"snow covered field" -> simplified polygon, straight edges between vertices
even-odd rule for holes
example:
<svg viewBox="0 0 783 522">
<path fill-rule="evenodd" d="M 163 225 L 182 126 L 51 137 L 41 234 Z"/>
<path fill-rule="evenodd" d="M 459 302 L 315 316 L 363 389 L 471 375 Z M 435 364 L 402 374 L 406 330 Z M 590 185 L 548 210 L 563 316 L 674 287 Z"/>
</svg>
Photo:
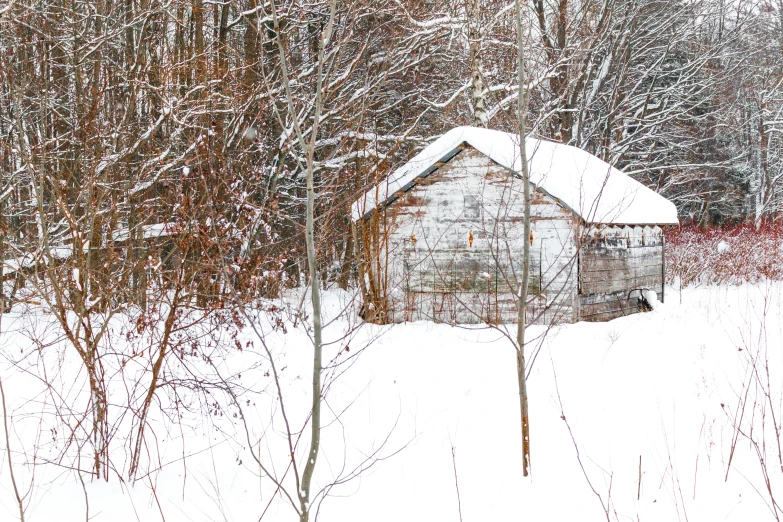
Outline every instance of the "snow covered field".
<svg viewBox="0 0 783 522">
<path fill-rule="evenodd" d="M 316 468 L 316 490 L 338 480 L 320 506 L 320 521 L 476 521 L 518 519 L 541 521 L 655 521 L 776 520 L 774 502 L 783 492 L 783 463 L 779 443 L 783 411 L 783 283 L 735 286 L 667 289 L 667 302 L 653 311 L 602 323 L 569 325 L 553 329 L 535 352 L 529 384 L 532 440 L 532 480 L 522 479 L 518 401 L 513 347 L 498 331 L 421 323 L 384 327 L 367 325 L 329 348 L 338 362 L 331 368 L 322 452 Z M 154 437 L 147 445 L 150 456 L 133 484 L 125 482 L 131 414 L 110 405 L 109 415 L 117 428 L 112 440 L 111 459 L 115 469 L 107 484 L 83 474 L 84 485 L 70 468 L 91 466 L 78 460 L 71 433 L 63 433 L 64 405 L 86 412 L 85 378 L 68 348 L 58 338 L 50 316 L 37 309 L 34 314 L 5 314 L 1 322 L 2 376 L 7 405 L 14 476 L 25 501 L 27 521 L 81 520 L 112 521 L 294 520 L 297 515 L 269 478 L 261 477 L 256 457 L 289 488 L 287 441 L 276 389 L 263 344 L 246 320 L 237 338 L 243 349 L 214 352 L 199 377 L 217 383 L 209 397 L 183 390 L 180 411 L 161 398 L 151 424 Z M 266 316 L 255 323 L 279 370 L 288 421 L 294 432 L 303 428 L 308 411 L 311 350 L 306 332 L 283 315 L 277 329 Z M 133 362 L 106 358 L 110 404 L 122 404 L 136 393 L 126 385 Z M 18 518 L 4 440 L 0 436 L 0 516 L 4 521 Z M 116 320 L 111 333 L 119 352 L 130 353 L 139 339 L 125 340 L 135 325 Z M 346 293 L 328 292 L 326 312 L 333 318 L 347 299 Z M 334 340 L 352 324 L 337 318 L 325 331 Z M 218 390 L 222 381 L 231 381 L 237 401 Z M 304 453 L 306 434 L 298 445 L 298 456 Z M 138 358 L 150 357 L 139 343 Z M 51 340 L 35 345 L 30 337 Z"/>
</svg>

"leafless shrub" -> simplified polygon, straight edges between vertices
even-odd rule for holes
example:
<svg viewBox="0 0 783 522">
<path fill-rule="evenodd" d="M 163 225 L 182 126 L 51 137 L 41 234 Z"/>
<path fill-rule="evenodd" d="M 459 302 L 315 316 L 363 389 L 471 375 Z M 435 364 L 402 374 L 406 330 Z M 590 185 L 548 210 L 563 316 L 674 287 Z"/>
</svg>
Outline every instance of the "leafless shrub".
<svg viewBox="0 0 783 522">
<path fill-rule="evenodd" d="M 703 284 L 736 285 L 744 283 L 755 283 L 766 280 L 783 280 L 783 264 L 780 260 L 783 253 L 783 227 L 777 224 L 766 222 L 757 227 L 749 223 L 736 226 L 720 228 L 702 228 L 694 226 L 685 226 L 666 230 L 666 271 L 667 283 L 674 284 L 677 280 L 681 285 Z"/>
</svg>

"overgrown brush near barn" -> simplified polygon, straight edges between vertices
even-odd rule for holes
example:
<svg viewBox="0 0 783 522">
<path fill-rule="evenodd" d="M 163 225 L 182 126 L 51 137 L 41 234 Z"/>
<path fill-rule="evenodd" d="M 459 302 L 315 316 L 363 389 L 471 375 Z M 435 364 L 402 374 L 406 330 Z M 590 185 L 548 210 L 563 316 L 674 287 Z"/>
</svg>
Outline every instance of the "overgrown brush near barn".
<svg viewBox="0 0 783 522">
<path fill-rule="evenodd" d="M 783 280 L 783 225 L 767 222 L 757 228 L 751 223 L 725 227 L 704 229 L 694 226 L 686 226 L 669 229 L 666 233 L 666 283 L 686 286 L 702 284 L 723 284 L 736 285 L 744 283 L 753 283 L 765 280 Z"/>
</svg>

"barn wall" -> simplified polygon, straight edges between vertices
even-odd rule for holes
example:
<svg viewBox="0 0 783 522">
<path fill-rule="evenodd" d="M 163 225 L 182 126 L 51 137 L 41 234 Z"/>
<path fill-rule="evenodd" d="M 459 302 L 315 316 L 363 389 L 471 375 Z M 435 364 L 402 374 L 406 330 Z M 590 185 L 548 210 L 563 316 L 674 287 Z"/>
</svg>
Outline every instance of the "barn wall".
<svg viewBox="0 0 783 522">
<path fill-rule="evenodd" d="M 522 181 L 469 146 L 448 163 L 423 180 L 387 208 L 385 215 L 388 241 L 388 322 L 425 320 L 452 323 L 516 322 L 516 294 L 521 277 L 523 242 Z M 574 236 L 574 216 L 545 194 L 534 190 L 531 212 L 533 236 L 531 263 L 530 292 L 536 295 L 528 313 L 528 323 L 547 324 L 556 321 L 574 322 L 576 316 L 577 292 L 577 252 Z"/>
<path fill-rule="evenodd" d="M 634 227 L 607 227 L 589 232 L 579 253 L 579 316 L 582 321 L 604 321 L 641 311 L 645 307 L 640 300 L 642 288 L 655 291 L 659 300 L 663 300 L 663 238 L 661 228 L 636 226 Z"/>
</svg>

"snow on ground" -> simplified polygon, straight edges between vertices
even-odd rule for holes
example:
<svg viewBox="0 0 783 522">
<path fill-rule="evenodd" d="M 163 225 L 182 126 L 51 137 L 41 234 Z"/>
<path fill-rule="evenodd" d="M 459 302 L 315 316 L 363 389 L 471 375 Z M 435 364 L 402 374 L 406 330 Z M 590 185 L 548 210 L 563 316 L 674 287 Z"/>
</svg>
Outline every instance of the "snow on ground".
<svg viewBox="0 0 783 522">
<path fill-rule="evenodd" d="M 582 323 L 555 328 L 529 358 L 533 365 L 529 382 L 532 447 L 532 480 L 521 477 L 520 427 L 514 352 L 509 342 L 496 330 L 418 323 L 382 327 L 366 324 L 348 341 L 335 342 L 328 351 L 341 354 L 327 396 L 326 426 L 315 481 L 319 487 L 360 468 L 359 476 L 333 488 L 320 506 L 319 521 L 474 521 L 520 519 L 542 521 L 657 521 L 774 520 L 770 497 L 783 491 L 783 472 L 773 423 L 781 423 L 783 283 L 736 286 L 667 290 L 667 299 L 652 312 L 601 323 Z M 40 376 L 57 368 L 59 390 L 75 408 L 86 408 L 83 380 L 68 351 L 55 344 L 32 346 L 28 338 L 33 329 L 56 339 L 49 315 L 38 312 L 33 322 L 28 315 L 4 314 L 0 344 L 7 360 L 1 374 L 12 419 L 11 445 L 17 482 L 27 495 L 27 521 L 84 520 L 88 503 L 91 520 L 123 521 L 250 520 L 296 520 L 296 514 L 259 470 L 249 451 L 243 424 L 232 416 L 228 399 L 222 416 L 183 415 L 182 425 L 168 425 L 159 414 L 154 421 L 158 457 L 134 485 L 111 476 L 108 483 L 85 479 L 84 489 L 67 466 L 77 462 L 43 463 L 65 439 L 49 432 L 56 424 Z M 253 450 L 270 472 L 282 475 L 288 459 L 279 405 L 260 341 L 246 324 L 239 337 L 246 349 L 230 352 L 216 364 L 247 388 L 238 392 Z M 277 363 L 290 424 L 300 430 L 307 416 L 311 354 L 306 331 L 288 322 L 285 334 L 265 318 L 256 323 Z M 12 521 L 17 515 L 4 449 L 0 471 L 0 518 Z M 127 440 L 117 435 L 111 455 L 118 469 L 127 465 Z M 348 296 L 334 291 L 327 294 L 327 315 L 334 317 Z M 769 489 L 752 442 L 765 438 L 760 451 L 767 463 Z M 348 323 L 338 318 L 327 329 L 327 338 L 335 339 Z M 730 419 L 740 417 L 745 437 L 737 434 Z M 748 401 L 743 415 L 738 408 L 740 399 Z M 120 378 L 112 392 L 119 402 Z M 305 453 L 306 433 L 297 452 Z M 117 323 L 117 334 L 129 326 Z"/>
</svg>

